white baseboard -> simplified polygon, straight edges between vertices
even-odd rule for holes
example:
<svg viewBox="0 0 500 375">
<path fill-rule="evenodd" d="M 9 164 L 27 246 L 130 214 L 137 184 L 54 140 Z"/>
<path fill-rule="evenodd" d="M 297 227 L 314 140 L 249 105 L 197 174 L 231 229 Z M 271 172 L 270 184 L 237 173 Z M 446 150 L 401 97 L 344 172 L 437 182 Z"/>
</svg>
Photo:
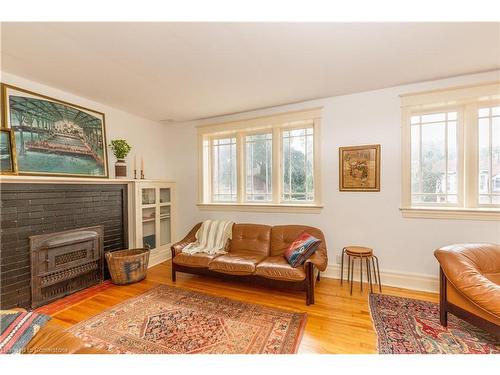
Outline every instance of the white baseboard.
<svg viewBox="0 0 500 375">
<path fill-rule="evenodd" d="M 409 289 L 428 292 L 438 292 L 439 288 L 438 283 L 438 278 L 426 275 L 411 273 L 404 273 L 395 271 L 381 270 L 380 273 L 382 285 Z M 171 252 L 169 248 L 164 248 L 162 249 L 155 249 L 151 252 L 149 262 L 149 268 L 165 261 L 171 258 Z M 340 279 L 340 265 L 336 264 L 329 264 L 325 272 L 321 273 L 321 277 Z M 357 266 L 354 271 L 354 280 L 359 282 L 359 269 Z M 347 267 L 344 267 L 344 281 L 347 277 Z M 365 282 L 366 273 L 365 271 L 363 275 Z"/>
<path fill-rule="evenodd" d="M 161 249 L 160 247 L 151 251 L 150 255 L 148 268 L 150 268 L 167 260 L 171 258 L 171 252 L 169 247 Z"/>
<path fill-rule="evenodd" d="M 426 275 L 411 273 L 404 273 L 395 271 L 381 270 L 380 275 L 382 281 L 382 285 L 428 292 L 438 292 L 439 289 L 438 278 Z M 341 266 L 336 264 L 330 264 L 325 271 L 320 275 L 323 277 L 340 279 L 340 274 Z M 359 268 L 356 267 L 354 271 L 354 280 L 359 282 Z M 346 280 L 347 274 L 347 269 L 344 264 L 344 280 Z M 366 272 L 364 269 L 363 276 L 363 280 L 366 281 Z"/>
</svg>

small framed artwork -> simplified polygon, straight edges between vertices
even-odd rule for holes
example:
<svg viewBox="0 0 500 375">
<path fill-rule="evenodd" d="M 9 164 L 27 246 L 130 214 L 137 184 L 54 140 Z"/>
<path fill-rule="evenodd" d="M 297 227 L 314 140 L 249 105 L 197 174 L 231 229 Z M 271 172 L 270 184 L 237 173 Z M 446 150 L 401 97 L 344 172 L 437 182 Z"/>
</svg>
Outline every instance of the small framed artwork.
<svg viewBox="0 0 500 375">
<path fill-rule="evenodd" d="M 339 147 L 339 191 L 380 191 L 380 145 L 364 145 L 360 146 Z"/>
<path fill-rule="evenodd" d="M 103 113 L 2 83 L 1 87 L 2 95 L 2 127 L 11 129 L 16 139 L 16 147 L 15 154 L 17 158 L 18 173 L 22 175 L 35 175 L 108 178 L 108 170 L 105 127 L 105 117 Z"/>
<path fill-rule="evenodd" d="M 15 154 L 15 145 L 14 134 L 11 129 L 1 128 L 0 131 L 0 158 L 1 174 L 17 174 L 17 166 Z"/>
</svg>

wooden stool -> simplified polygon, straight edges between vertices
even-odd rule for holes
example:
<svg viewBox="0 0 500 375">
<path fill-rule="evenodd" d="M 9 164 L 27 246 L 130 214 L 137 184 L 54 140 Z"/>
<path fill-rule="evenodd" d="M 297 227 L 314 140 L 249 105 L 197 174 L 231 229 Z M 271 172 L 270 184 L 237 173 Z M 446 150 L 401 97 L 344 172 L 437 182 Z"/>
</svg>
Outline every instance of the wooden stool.
<svg viewBox="0 0 500 375">
<path fill-rule="evenodd" d="M 347 281 L 350 282 L 350 295 L 352 295 L 353 285 L 354 263 L 355 259 L 360 258 L 360 278 L 361 292 L 363 289 L 363 258 L 366 262 L 366 268 L 367 278 L 370 285 L 370 291 L 373 292 L 371 269 L 373 268 L 373 275 L 376 283 L 378 283 L 380 292 L 382 292 L 381 285 L 378 258 L 373 254 L 373 250 L 367 247 L 353 246 L 343 247 L 341 262 L 341 286 L 343 283 L 343 278 L 344 256 L 348 256 L 348 276 Z"/>
</svg>

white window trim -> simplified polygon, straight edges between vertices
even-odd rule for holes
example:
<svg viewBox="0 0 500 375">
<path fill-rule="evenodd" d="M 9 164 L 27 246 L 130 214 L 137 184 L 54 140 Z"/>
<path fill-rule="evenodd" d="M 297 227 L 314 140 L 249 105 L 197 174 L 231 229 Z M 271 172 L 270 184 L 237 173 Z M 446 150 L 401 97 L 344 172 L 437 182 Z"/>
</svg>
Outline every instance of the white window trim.
<svg viewBox="0 0 500 375">
<path fill-rule="evenodd" d="M 200 209 L 213 210 L 240 211 L 273 212 L 289 212 L 318 213 L 323 207 L 321 193 L 321 161 L 320 156 L 321 108 L 305 110 L 217 124 L 206 125 L 198 127 L 198 174 L 199 196 L 197 205 Z M 313 120 L 312 127 L 314 131 L 313 143 L 314 147 L 313 157 L 314 161 L 313 171 L 314 175 L 314 201 L 292 203 L 287 201 L 282 201 L 281 193 L 282 187 L 281 177 L 282 167 L 282 143 L 281 138 L 283 130 L 304 127 L 296 124 L 287 125 L 292 122 Z M 204 161 L 204 142 L 213 138 L 228 137 L 232 135 L 237 137 L 237 183 L 238 189 L 237 202 L 211 202 L 211 160 Z M 272 142 L 273 157 L 272 162 L 272 194 L 273 200 L 268 202 L 245 202 L 246 174 L 246 162 L 244 138 L 247 135 L 269 132 L 273 133 Z M 210 167 L 204 172 L 204 163 Z M 211 158 L 210 151 L 207 156 Z"/>
<path fill-rule="evenodd" d="M 401 211 L 403 217 L 418 218 L 489 220 L 500 220 L 500 207 L 488 205 L 484 206 L 478 204 L 478 140 L 477 129 L 478 118 L 477 111 L 479 107 L 491 106 L 500 103 L 500 82 L 496 81 L 476 85 L 464 86 L 447 89 L 401 95 L 401 110 L 402 114 L 401 123 L 401 176 L 402 180 Z M 412 114 L 452 111 L 458 112 L 458 146 L 457 150 L 458 164 L 457 174 L 458 180 L 458 205 L 451 207 L 447 205 L 416 205 L 411 203 L 411 127 L 410 122 Z"/>
</svg>

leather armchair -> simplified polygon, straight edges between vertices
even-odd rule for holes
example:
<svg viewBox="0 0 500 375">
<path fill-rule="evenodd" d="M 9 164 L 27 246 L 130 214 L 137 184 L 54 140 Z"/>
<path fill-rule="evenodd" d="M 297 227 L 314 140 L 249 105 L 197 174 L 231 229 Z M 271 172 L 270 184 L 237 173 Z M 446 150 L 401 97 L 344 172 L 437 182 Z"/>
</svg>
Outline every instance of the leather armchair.
<svg viewBox="0 0 500 375">
<path fill-rule="evenodd" d="M 484 243 L 470 243 L 446 246 L 436 250 L 434 254 L 440 264 L 440 321 L 443 326 L 447 326 L 447 316 L 449 312 L 461 318 L 500 337 L 500 245 Z"/>
</svg>

